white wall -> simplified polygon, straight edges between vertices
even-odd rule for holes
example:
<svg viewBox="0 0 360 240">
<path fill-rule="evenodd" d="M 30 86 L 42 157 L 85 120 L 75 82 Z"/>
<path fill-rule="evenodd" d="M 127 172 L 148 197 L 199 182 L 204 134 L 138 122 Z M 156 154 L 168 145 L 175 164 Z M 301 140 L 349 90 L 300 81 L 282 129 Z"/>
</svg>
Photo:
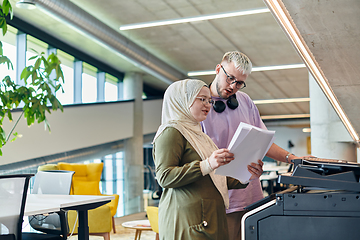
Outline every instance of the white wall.
<svg viewBox="0 0 360 240">
<path fill-rule="evenodd" d="M 0 166 L 6 164 L 12 163 L 54 154 L 83 148 L 133 137 L 133 106 L 134 102 L 117 102 L 115 103 L 93 104 L 77 106 L 71 106 L 65 107 L 63 113 L 58 111 L 48 115 L 48 120 L 51 126 L 51 133 L 44 129 L 44 124 L 35 124 L 29 128 L 23 118 L 16 129 L 16 131 L 24 136 L 13 142 L 9 143 L 3 147 L 3 155 L 0 159 Z M 306 137 L 311 135 L 308 133 L 303 133 L 301 128 L 294 128 L 274 126 L 269 126 L 268 130 L 275 130 L 275 143 L 288 151 L 288 142 L 290 139 L 295 146 L 290 150 L 298 156 L 303 156 L 307 155 L 307 148 Z M 161 122 L 161 117 L 162 99 L 158 100 L 148 100 L 144 101 L 143 112 L 143 133 L 148 134 L 155 133 Z M 6 120 L 4 120 L 4 127 L 8 132 L 12 125 Z M 14 113 L 14 120 L 20 113 Z"/>
<path fill-rule="evenodd" d="M 307 152 L 307 137 L 310 136 L 310 133 L 304 133 L 302 132 L 302 128 L 295 128 L 276 126 L 269 126 L 268 129 L 269 130 L 277 131 L 275 133 L 275 143 L 286 150 L 291 152 L 300 157 L 301 156 L 305 156 L 309 155 Z M 288 143 L 289 139 L 294 145 L 295 146 L 291 149 L 288 148 Z"/>
<path fill-rule="evenodd" d="M 161 122 L 161 118 L 162 104 L 163 100 L 162 99 L 158 100 L 144 101 L 143 110 L 143 117 L 144 115 L 143 124 L 143 130 L 144 134 L 148 134 L 156 132 Z"/>
<path fill-rule="evenodd" d="M 44 124 L 35 124 L 28 128 L 23 117 L 15 130 L 23 136 L 14 142 L 10 142 L 2 148 L 3 156 L 0 157 L 0 166 L 7 164 L 64 152 L 129 138 L 133 136 L 133 108 L 134 102 L 117 102 L 113 103 L 94 104 L 75 106 L 69 106 L 64 108 L 64 112 L 57 111 L 47 116 L 51 127 L 51 133 L 44 129 Z M 162 100 L 149 100 L 144 102 L 144 134 L 154 133 L 160 124 Z M 13 124 L 4 119 L 4 127 L 8 133 Z M 17 119 L 20 113 L 14 113 L 13 119 Z"/>
</svg>

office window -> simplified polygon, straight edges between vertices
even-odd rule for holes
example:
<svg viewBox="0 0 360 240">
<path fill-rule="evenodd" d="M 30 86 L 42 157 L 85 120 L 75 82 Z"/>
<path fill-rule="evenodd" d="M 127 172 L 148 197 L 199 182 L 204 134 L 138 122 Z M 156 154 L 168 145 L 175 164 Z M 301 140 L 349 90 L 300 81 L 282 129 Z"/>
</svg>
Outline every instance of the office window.
<svg viewBox="0 0 360 240">
<path fill-rule="evenodd" d="M 117 185 L 116 193 L 119 194 L 119 203 L 117 211 L 116 216 L 124 216 L 125 211 L 124 208 L 124 180 L 124 153 L 122 150 L 121 152 L 117 152 L 115 155 L 116 163 L 117 181 Z"/>
<path fill-rule="evenodd" d="M 15 81 L 16 75 L 15 69 L 16 67 L 16 46 L 13 45 L 2 41 L 3 49 L 3 55 L 9 58 L 13 65 L 13 69 L 12 71 L 11 66 L 9 70 L 7 64 L 1 64 L 0 67 L 0 80 L 1 80 L 6 76 L 8 75 L 13 81 Z"/>
<path fill-rule="evenodd" d="M 63 72 L 64 78 L 64 83 L 62 83 L 63 88 L 63 92 L 61 89 L 56 93 L 56 96 L 62 105 L 69 104 L 73 104 L 74 102 L 74 72 L 73 67 L 74 57 L 60 50 L 57 50 L 57 55 L 58 57 L 61 62 L 61 67 Z"/>
<path fill-rule="evenodd" d="M 92 103 L 97 101 L 97 82 L 96 75 L 97 69 L 94 67 L 86 63 L 83 63 L 82 85 L 82 103 Z"/>
<path fill-rule="evenodd" d="M 69 104 L 73 104 L 74 102 L 74 93 L 73 95 L 74 89 L 74 73 L 73 68 L 62 64 L 61 67 L 63 72 L 64 78 L 64 83 L 62 83 L 62 89 L 58 90 L 58 91 L 56 94 L 56 96 L 62 105 Z"/>
<path fill-rule="evenodd" d="M 116 217 L 124 216 L 124 169 L 124 153 L 125 152 L 121 151 L 114 154 L 110 154 L 105 156 L 100 159 L 96 159 L 84 161 L 84 163 L 99 162 L 103 161 L 104 165 L 102 177 L 100 183 L 100 192 L 103 194 L 119 194 L 119 200 L 117 212 L 115 216 Z"/>
<path fill-rule="evenodd" d="M 111 154 L 104 157 L 104 171 L 103 171 L 105 183 L 105 188 L 103 192 L 105 194 L 110 194 L 114 192 L 113 189 L 113 184 L 115 180 L 116 182 L 116 178 L 114 178 L 114 174 L 116 177 L 116 172 L 113 171 L 113 158 L 114 158 L 113 154 Z"/>
<path fill-rule="evenodd" d="M 30 35 L 27 35 L 27 51 L 26 56 L 27 66 L 30 64 L 34 64 L 35 62 L 34 60 L 30 61 L 29 62 L 29 58 L 36 55 L 37 54 L 45 53 L 45 57 L 47 58 L 48 54 L 48 44 L 40 40 L 35 38 Z"/>
<path fill-rule="evenodd" d="M 2 42 L 3 54 L 5 56 L 9 58 L 12 63 L 13 67 L 13 71 L 11 68 L 9 70 L 7 64 L 0 64 L 0 80 L 2 80 L 5 76 L 9 75 L 12 80 L 15 81 L 16 79 L 16 35 L 17 31 L 14 27 L 8 26 L 8 31 L 6 35 L 4 37 L 1 33 L 0 36 L 0 41 Z"/>
<path fill-rule="evenodd" d="M 84 162 L 86 163 L 93 162 L 104 162 L 104 167 L 103 176 L 99 187 L 101 192 L 109 194 L 119 194 L 120 199 L 116 216 L 123 216 L 125 212 L 124 209 L 124 152 L 116 153 L 105 156 L 100 159 L 92 159 Z M 60 90 L 55 95 L 63 105 L 74 103 L 74 65 L 75 57 L 70 53 L 57 49 L 57 55 L 60 61 L 64 76 L 64 83 L 62 83 L 64 92 Z M 14 69 L 9 71 L 6 65 L 0 64 L 0 81 L 9 74 L 12 80 L 16 81 L 17 46 L 16 42 L 18 30 L 9 26 L 8 33 L 4 36 L 0 35 L 0 40 L 3 45 L 4 55 L 8 57 L 12 62 Z M 96 66 L 83 62 L 83 66 L 81 77 L 82 89 L 77 93 L 82 95 L 82 103 L 89 103 L 97 102 L 97 74 L 98 70 Z M 122 86 L 118 78 L 108 73 L 105 73 L 105 85 L 101 86 L 104 93 L 104 101 L 116 101 L 122 98 Z M 38 53 L 44 52 L 47 58 L 49 44 L 42 41 L 30 35 L 26 35 L 26 54 L 25 59 L 22 59 L 27 66 L 35 64 L 34 60 L 29 61 L 28 59 Z M 18 170 L 23 173 L 36 173 L 37 167 Z M 22 56 L 25 56 L 22 50 Z M 80 74 L 77 76 L 80 78 Z M 83 61 L 83 59 L 78 60 Z"/>
<path fill-rule="evenodd" d="M 26 56 L 26 66 L 35 65 L 35 59 L 29 60 L 32 57 L 42 53 L 45 53 L 45 58 L 49 57 L 48 56 L 47 52 L 48 50 L 48 44 L 45 43 L 35 38 L 30 35 L 27 35 L 26 38 L 27 38 L 27 42 L 26 47 L 27 47 Z M 28 78 L 27 81 L 27 85 L 28 87 L 31 83 L 31 78 Z M 24 83 L 22 81 L 21 79 L 20 83 Z"/>
<path fill-rule="evenodd" d="M 117 78 L 109 74 L 106 74 L 105 91 L 105 101 L 117 101 L 118 99 L 118 85 L 117 87 L 118 80 Z"/>
</svg>

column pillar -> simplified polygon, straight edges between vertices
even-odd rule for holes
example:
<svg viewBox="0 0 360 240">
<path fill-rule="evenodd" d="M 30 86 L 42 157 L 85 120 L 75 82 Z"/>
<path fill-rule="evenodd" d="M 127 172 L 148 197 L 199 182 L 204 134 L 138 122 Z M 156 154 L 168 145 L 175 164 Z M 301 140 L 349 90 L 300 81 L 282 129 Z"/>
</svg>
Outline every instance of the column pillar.
<svg viewBox="0 0 360 240">
<path fill-rule="evenodd" d="M 311 155 L 322 158 L 345 160 L 353 162 L 357 162 L 357 152 L 356 147 L 350 135 L 337 114 L 316 81 L 310 73 L 309 76 L 310 106 L 310 112 L 311 116 L 310 120 L 311 124 Z"/>
<path fill-rule="evenodd" d="M 105 89 L 106 73 L 104 72 L 97 72 L 97 102 L 104 102 L 105 100 Z"/>
<path fill-rule="evenodd" d="M 74 103 L 77 104 L 82 103 L 82 80 L 83 66 L 83 62 L 79 60 L 75 60 L 73 64 L 74 76 Z"/>
<path fill-rule="evenodd" d="M 123 81 L 119 81 L 117 84 L 118 90 L 118 99 L 116 100 L 124 100 L 124 92 Z"/>
<path fill-rule="evenodd" d="M 124 100 L 135 99 L 134 104 L 134 114 L 133 137 L 124 141 L 124 172 L 125 176 L 124 185 L 125 193 L 124 197 L 125 205 L 125 215 L 131 214 L 144 211 L 143 196 L 144 183 L 143 148 L 143 102 L 142 98 L 143 88 L 143 84 L 142 75 L 139 73 L 127 73 L 124 78 L 123 83 L 124 95 Z"/>
<path fill-rule="evenodd" d="M 25 86 L 25 82 L 23 81 L 21 81 L 20 77 L 23 70 L 26 66 L 26 61 L 27 41 L 27 34 L 24 33 L 19 31 L 16 37 L 16 48 L 17 52 L 16 63 L 16 76 L 15 83 L 22 86 Z"/>
</svg>

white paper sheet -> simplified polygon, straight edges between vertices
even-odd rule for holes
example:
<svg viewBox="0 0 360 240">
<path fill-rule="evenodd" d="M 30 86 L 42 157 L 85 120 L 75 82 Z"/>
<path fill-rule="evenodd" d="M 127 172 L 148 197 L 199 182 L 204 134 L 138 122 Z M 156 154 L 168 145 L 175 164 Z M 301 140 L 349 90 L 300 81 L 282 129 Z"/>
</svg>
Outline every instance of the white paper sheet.
<svg viewBox="0 0 360 240">
<path fill-rule="evenodd" d="M 234 135 L 228 147 L 228 148 L 234 155 L 235 159 L 227 165 L 220 166 L 219 168 L 215 170 L 215 174 L 232 177 L 237 179 L 242 182 L 248 181 L 251 176 L 250 172 L 247 170 L 247 166 L 252 162 L 258 163 L 257 162 L 258 159 L 263 159 L 268 150 L 274 141 L 274 137 L 275 131 L 264 130 L 250 125 L 245 123 L 240 123 L 237 130 Z"/>
</svg>

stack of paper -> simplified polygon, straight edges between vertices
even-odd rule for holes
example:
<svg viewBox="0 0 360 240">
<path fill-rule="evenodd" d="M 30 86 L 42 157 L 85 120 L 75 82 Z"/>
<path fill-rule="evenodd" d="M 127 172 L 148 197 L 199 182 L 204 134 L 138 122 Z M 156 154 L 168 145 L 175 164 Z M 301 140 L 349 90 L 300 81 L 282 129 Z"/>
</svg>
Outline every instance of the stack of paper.
<svg viewBox="0 0 360 240">
<path fill-rule="evenodd" d="M 228 164 L 221 166 L 217 169 L 216 168 L 215 174 L 221 175 L 228 176 L 235 178 L 242 182 L 246 182 L 250 179 L 251 175 L 249 171 L 247 170 L 247 166 L 252 162 L 256 163 L 260 159 L 262 160 L 270 147 L 274 141 L 274 137 L 275 131 L 271 131 L 258 128 L 245 123 L 240 123 L 228 147 L 229 151 L 234 154 L 234 160 Z"/>
</svg>

